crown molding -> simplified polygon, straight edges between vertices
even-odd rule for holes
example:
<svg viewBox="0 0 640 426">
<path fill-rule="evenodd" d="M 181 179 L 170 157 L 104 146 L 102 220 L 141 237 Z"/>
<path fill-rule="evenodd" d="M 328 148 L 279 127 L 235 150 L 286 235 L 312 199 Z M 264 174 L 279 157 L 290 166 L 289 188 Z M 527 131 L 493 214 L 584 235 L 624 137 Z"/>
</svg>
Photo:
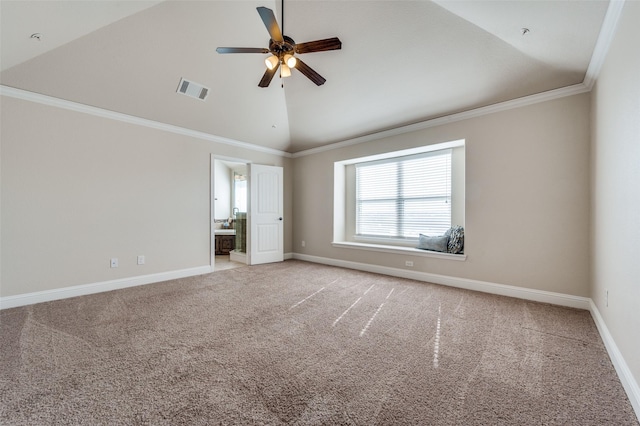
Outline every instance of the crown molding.
<svg viewBox="0 0 640 426">
<path fill-rule="evenodd" d="M 607 54 L 612 41 L 615 35 L 619 19 L 625 0 L 610 0 L 606 14 L 588 67 L 582 83 L 524 97 L 462 112 L 383 131 L 315 148 L 294 153 L 291 157 L 296 158 L 376 140 L 395 136 L 445 124 L 516 108 L 591 91 L 596 81 Z"/>
<path fill-rule="evenodd" d="M 593 54 L 582 83 L 535 94 L 512 100 L 436 118 L 353 138 L 311 149 L 291 153 L 172 125 L 99 108 L 7 86 L 0 85 L 0 95 L 11 97 L 128 123 L 134 124 L 191 137 L 232 146 L 276 155 L 288 158 L 297 158 L 372 141 L 418 131 L 432 127 L 535 104 L 591 91 L 603 64 L 616 31 L 619 19 L 626 0 L 611 0 L 609 4 Z"/>
<path fill-rule="evenodd" d="M 198 131 L 117 112 L 62 99 L 4 85 L 0 85 L 0 95 L 68 110 L 86 114 L 154 129 L 213 142 L 265 153 L 276 155 L 283 157 L 291 157 L 290 153 L 274 149 Z"/>
<path fill-rule="evenodd" d="M 366 135 L 307 150 L 291 153 L 206 133 L 100 108 L 8 86 L 0 85 L 0 95 L 37 103 L 127 123 L 137 125 L 209 141 L 290 158 L 302 157 L 358 144 L 418 131 L 429 128 L 468 119 L 560 98 L 587 92 L 592 89 L 582 83 L 565 87 L 466 111 Z"/>
<path fill-rule="evenodd" d="M 583 84 L 591 90 L 596 81 L 602 66 L 605 60 L 612 41 L 615 35 L 618 23 L 625 1 L 626 0 L 611 0 L 608 7 L 593 53 L 592 57 L 586 72 Z"/>
<path fill-rule="evenodd" d="M 569 86 L 490 105 L 432 119 L 371 134 L 307 150 L 297 152 L 292 155 L 293 158 L 301 157 L 381 139 L 418 131 L 433 127 L 455 122 L 522 107 L 578 94 L 588 92 L 592 89 L 581 83 L 575 85 Z"/>
</svg>

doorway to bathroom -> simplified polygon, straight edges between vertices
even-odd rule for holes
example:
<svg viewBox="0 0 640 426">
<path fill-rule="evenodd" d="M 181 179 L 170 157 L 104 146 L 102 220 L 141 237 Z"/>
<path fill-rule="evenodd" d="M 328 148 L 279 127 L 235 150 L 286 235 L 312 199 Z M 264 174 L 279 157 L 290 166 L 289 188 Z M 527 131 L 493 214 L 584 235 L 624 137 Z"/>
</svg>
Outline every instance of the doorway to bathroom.
<svg viewBox="0 0 640 426">
<path fill-rule="evenodd" d="M 248 163 L 242 160 L 214 158 L 212 164 L 212 193 L 213 202 L 212 209 L 212 240 L 211 249 L 212 255 L 211 264 L 214 271 L 236 268 L 248 264 L 246 249 L 247 245 L 248 182 Z"/>
<path fill-rule="evenodd" d="M 283 168 L 279 166 L 261 165 L 237 159 L 218 157 L 211 155 L 211 270 L 227 269 L 240 266 L 284 261 L 284 257 L 283 176 Z"/>
</svg>

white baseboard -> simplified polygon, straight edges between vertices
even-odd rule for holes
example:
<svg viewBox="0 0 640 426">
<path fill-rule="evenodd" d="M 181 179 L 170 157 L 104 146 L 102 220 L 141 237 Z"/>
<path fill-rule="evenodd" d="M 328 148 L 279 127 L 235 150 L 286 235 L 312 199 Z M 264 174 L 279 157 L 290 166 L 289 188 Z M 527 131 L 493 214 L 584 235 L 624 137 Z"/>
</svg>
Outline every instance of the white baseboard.
<svg viewBox="0 0 640 426">
<path fill-rule="evenodd" d="M 294 259 L 399 277 L 494 294 L 582 309 L 590 311 L 605 346 L 637 417 L 640 421 L 640 387 L 628 367 L 594 302 L 589 298 L 574 296 L 558 293 L 529 289 L 506 285 L 408 270 L 295 253 L 285 253 L 285 259 Z M 0 310 L 55 300 L 91 294 L 205 274 L 212 272 L 211 265 L 193 268 L 121 279 L 4 297 L 0 297 Z"/>
<path fill-rule="evenodd" d="M 592 299 L 588 298 L 512 286 L 462 278 L 453 277 L 421 272 L 328 258 L 293 253 L 293 259 L 329 265 L 406 278 L 454 287 L 546 303 L 588 310 L 590 311 L 605 346 L 638 419 L 640 420 L 640 387 L 630 371 L 626 363 L 597 308 Z"/>
<path fill-rule="evenodd" d="M 173 271 L 133 277 L 75 286 L 29 293 L 12 296 L 0 297 L 0 310 L 10 308 L 67 298 L 97 293 L 130 287 L 154 283 L 192 276 L 205 274 L 212 272 L 211 265 L 205 266 Z"/>
<path fill-rule="evenodd" d="M 590 299 L 590 311 L 613 364 L 639 421 L 640 421 L 640 387 L 631 372 L 627 364 L 618 348 L 603 319 L 597 307 L 594 302 Z"/>
<path fill-rule="evenodd" d="M 588 310 L 590 309 L 590 298 L 575 296 L 565 294 L 532 289 L 475 280 L 402 269 L 321 257 L 293 253 L 293 258 L 295 259 L 358 270 L 411 279 L 454 287 L 528 300 Z"/>
</svg>

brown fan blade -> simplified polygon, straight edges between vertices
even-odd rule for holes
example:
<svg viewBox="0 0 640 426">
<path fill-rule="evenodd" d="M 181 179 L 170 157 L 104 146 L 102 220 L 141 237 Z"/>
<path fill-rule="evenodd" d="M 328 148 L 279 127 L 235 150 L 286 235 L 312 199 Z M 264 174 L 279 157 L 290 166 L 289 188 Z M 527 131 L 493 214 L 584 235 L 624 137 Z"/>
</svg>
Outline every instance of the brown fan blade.
<svg viewBox="0 0 640 426">
<path fill-rule="evenodd" d="M 319 86 L 325 83 L 327 79 L 325 79 L 310 67 L 298 58 L 295 67 L 297 69 L 314 83 Z"/>
<path fill-rule="evenodd" d="M 278 62 L 278 65 L 271 70 L 269 69 L 266 70 L 261 80 L 258 85 L 259 87 L 263 87 L 264 88 L 268 87 L 271 81 L 276 73 L 278 69 L 280 64 Z"/>
<path fill-rule="evenodd" d="M 295 49 L 296 53 L 300 54 L 323 51 L 336 50 L 341 49 L 341 41 L 336 37 L 331 38 L 296 44 Z"/>
<path fill-rule="evenodd" d="M 235 53 L 262 53 L 264 54 L 269 53 L 269 50 L 265 48 L 254 48 L 234 47 L 219 47 L 215 50 L 220 54 Z"/>
<path fill-rule="evenodd" d="M 265 7 L 257 7 L 257 10 L 265 25 L 270 35 L 273 40 L 280 43 L 284 42 L 283 36 L 272 10 Z"/>
</svg>

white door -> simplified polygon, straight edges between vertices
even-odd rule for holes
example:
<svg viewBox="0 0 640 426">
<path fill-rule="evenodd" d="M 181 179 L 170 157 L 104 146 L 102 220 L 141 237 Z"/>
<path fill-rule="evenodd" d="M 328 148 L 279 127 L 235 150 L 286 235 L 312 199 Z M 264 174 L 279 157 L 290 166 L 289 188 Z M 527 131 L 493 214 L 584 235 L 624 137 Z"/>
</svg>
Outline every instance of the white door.
<svg viewBox="0 0 640 426">
<path fill-rule="evenodd" d="M 280 262 L 284 260 L 283 245 L 283 167 L 250 164 L 250 213 L 249 218 L 250 228 L 249 241 L 250 261 L 252 265 L 265 263 Z"/>
</svg>

